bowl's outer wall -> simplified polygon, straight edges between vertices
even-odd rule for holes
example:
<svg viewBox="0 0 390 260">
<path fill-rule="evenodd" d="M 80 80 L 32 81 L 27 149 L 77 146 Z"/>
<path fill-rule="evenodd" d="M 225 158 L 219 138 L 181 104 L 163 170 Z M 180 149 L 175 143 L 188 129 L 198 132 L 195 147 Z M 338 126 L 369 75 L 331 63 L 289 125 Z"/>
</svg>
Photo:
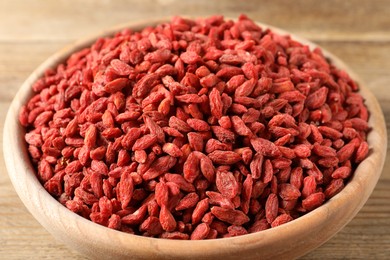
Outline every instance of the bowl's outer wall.
<svg viewBox="0 0 390 260">
<path fill-rule="evenodd" d="M 135 259 L 210 259 L 218 257 L 226 259 L 290 259 L 298 257 L 319 246 L 333 236 L 355 216 L 367 200 L 375 186 L 383 168 L 387 145 L 387 137 L 385 123 L 382 111 L 376 99 L 373 95 L 347 66 L 331 54 L 324 51 L 325 56 L 329 57 L 336 66 L 345 70 L 359 83 L 361 88 L 360 92 L 365 98 L 370 114 L 369 125 L 373 128 L 368 136 L 370 151 L 369 157 L 360 164 L 349 184 L 337 195 L 325 204 L 317 209 L 298 219 L 284 225 L 257 233 L 231 238 L 202 241 L 181 241 L 149 238 L 132 235 L 102 227 L 75 214 L 64 207 L 46 192 L 36 177 L 25 147 L 24 136 L 24 130 L 18 122 L 19 109 L 32 95 L 31 84 L 41 77 L 46 68 L 56 66 L 72 53 L 90 45 L 99 37 L 108 36 L 123 28 L 132 28 L 135 32 L 145 27 L 168 21 L 168 19 L 160 19 L 155 21 L 134 22 L 116 27 L 74 44 L 56 53 L 34 71 L 24 83 L 15 97 L 9 109 L 4 129 L 3 149 L 7 169 L 11 180 L 20 198 L 31 213 L 53 236 L 89 257 L 96 259 L 105 259 L 109 258 L 120 259 L 130 258 Z M 292 35 L 293 38 L 314 48 L 315 44 Z M 282 35 L 288 32 L 259 23 L 263 27 L 267 27 Z"/>
</svg>

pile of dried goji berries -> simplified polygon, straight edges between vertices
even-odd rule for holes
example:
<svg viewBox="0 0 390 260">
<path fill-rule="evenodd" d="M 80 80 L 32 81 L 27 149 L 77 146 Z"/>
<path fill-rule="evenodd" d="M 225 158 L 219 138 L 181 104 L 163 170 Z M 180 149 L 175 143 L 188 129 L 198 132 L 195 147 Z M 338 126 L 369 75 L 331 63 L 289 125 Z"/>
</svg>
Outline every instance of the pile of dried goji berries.
<svg viewBox="0 0 390 260">
<path fill-rule="evenodd" d="M 259 231 L 288 222 L 318 207 L 341 190 L 359 162 L 367 156 L 368 146 L 366 141 L 368 112 L 363 99 L 357 92 L 358 86 L 347 74 L 330 64 L 319 49 L 310 50 L 308 46 L 261 28 L 245 16 L 240 16 L 238 21 L 226 21 L 219 15 L 207 19 L 191 20 L 175 17 L 169 22 L 137 32 L 125 30 L 112 37 L 98 39 L 92 46 L 76 52 L 64 63 L 49 71 L 32 86 L 35 94 L 21 110 L 19 120 L 26 129 L 25 139 L 39 178 L 46 190 L 72 211 L 99 224 L 129 233 L 170 239 L 207 239 L 236 236 Z"/>
</svg>

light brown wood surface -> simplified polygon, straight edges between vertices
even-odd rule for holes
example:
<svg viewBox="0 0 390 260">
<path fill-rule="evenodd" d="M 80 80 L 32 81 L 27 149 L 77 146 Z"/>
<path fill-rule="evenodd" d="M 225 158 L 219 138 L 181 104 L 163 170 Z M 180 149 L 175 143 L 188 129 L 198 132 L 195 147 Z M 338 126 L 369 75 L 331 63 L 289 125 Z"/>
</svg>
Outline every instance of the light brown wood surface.
<svg viewBox="0 0 390 260">
<path fill-rule="evenodd" d="M 242 3 L 238 1 L 207 1 L 203 0 L 191 1 L 168 0 L 120 1 L 10 1 L 2 0 L 0 4 L 0 108 L 1 136 L 6 111 L 13 97 L 24 80 L 38 65 L 54 52 L 77 39 L 84 37 L 116 24 L 144 18 L 182 14 L 195 16 L 219 13 L 234 17 L 241 13 L 247 13 L 251 18 L 280 27 L 312 40 L 331 51 L 347 63 L 363 80 L 380 101 L 385 116 L 389 122 L 390 108 L 388 87 L 390 83 L 390 20 L 388 14 L 390 10 L 390 1 L 384 1 L 246 1 Z M 324 245 L 302 258 L 304 259 L 390 259 L 390 164 L 387 162 L 374 192 L 364 207 L 349 225 Z M 32 259 L 85 259 L 55 240 L 27 211 L 17 196 L 6 173 L 3 156 L 0 158 L 0 259 Z"/>
</svg>

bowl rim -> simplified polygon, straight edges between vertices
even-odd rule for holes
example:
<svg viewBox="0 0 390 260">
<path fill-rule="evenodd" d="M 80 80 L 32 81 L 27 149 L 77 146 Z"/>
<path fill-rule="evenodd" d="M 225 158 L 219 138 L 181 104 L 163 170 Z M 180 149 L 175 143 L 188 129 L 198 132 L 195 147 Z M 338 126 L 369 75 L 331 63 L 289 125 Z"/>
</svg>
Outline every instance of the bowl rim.
<svg viewBox="0 0 390 260">
<path fill-rule="evenodd" d="M 276 234 L 285 234 L 292 238 L 298 237 L 306 226 L 320 225 L 328 220 L 338 209 L 356 197 L 357 190 L 362 190 L 363 184 L 370 183 L 361 194 L 361 200 L 348 210 L 347 217 L 333 227 L 331 235 L 316 234 L 310 243 L 314 245 L 311 249 L 318 247 L 329 239 L 348 223 L 357 213 L 367 200 L 374 188 L 380 176 L 384 164 L 387 145 L 387 138 L 385 122 L 379 103 L 371 92 L 354 72 L 338 58 L 320 46 L 324 56 L 330 59 L 336 67 L 345 71 L 359 84 L 360 91 L 370 112 L 377 111 L 370 114 L 369 123 L 371 130 L 367 139 L 371 151 L 369 155 L 357 168 L 353 177 L 341 192 L 316 209 L 286 224 L 259 232 L 230 238 L 194 241 L 170 240 L 166 239 L 145 237 L 114 230 L 99 225 L 72 212 L 62 205 L 45 190 L 36 177 L 34 169 L 29 159 L 22 135 L 24 129 L 18 122 L 19 109 L 32 94 L 31 84 L 42 75 L 48 67 L 52 67 L 62 62 L 74 52 L 91 45 L 98 37 L 112 36 L 117 32 L 127 28 L 137 31 L 148 26 L 154 26 L 162 22 L 168 22 L 169 18 L 159 18 L 154 20 L 134 21 L 116 26 L 78 41 L 52 55 L 35 70 L 22 85 L 11 104 L 6 117 L 3 136 L 3 148 L 7 171 L 13 185 L 19 196 L 32 215 L 54 236 L 63 240 L 68 240 L 57 234 L 56 229 L 64 231 L 71 230 L 77 232 L 69 236 L 80 235 L 88 230 L 94 230 L 95 237 L 85 243 L 101 244 L 108 250 L 123 250 L 123 248 L 113 247 L 112 242 L 122 245 L 131 244 L 126 250 L 134 250 L 135 255 L 143 256 L 144 245 L 160 254 L 180 257 L 187 254 L 202 256 L 209 255 L 217 256 L 218 251 L 224 250 L 228 254 L 234 254 L 234 250 L 247 250 L 253 252 L 261 245 L 271 247 L 279 241 L 287 241 L 286 238 L 281 238 Z M 293 39 L 307 45 L 312 49 L 319 46 L 310 41 L 278 28 L 259 22 L 255 22 L 264 29 L 268 28 L 279 35 L 288 35 Z M 52 217 L 66 220 L 56 224 L 55 229 L 47 223 Z M 363 173 L 374 166 L 376 170 L 372 175 Z M 299 256 L 307 252 L 297 250 L 294 256 Z M 296 248 L 286 246 L 285 253 Z M 11 128 L 15 131 L 7 131 Z"/>
</svg>

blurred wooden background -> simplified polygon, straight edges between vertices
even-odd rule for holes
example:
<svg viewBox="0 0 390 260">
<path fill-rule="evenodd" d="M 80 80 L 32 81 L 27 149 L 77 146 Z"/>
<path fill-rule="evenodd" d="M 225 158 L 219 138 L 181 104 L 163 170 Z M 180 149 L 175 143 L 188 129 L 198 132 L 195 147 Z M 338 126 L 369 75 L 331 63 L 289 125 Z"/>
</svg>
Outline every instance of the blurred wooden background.
<svg viewBox="0 0 390 260">
<path fill-rule="evenodd" d="M 390 24 L 390 0 L 330 0 L 326 1 L 306 0 L 241 1 L 235 0 L 221 0 L 217 1 L 203 0 L 87 0 L 83 1 L 71 0 L 0 0 L 0 131 L 1 137 L 6 112 L 10 102 L 21 84 L 36 66 L 57 50 L 76 40 L 117 24 L 139 19 L 177 15 L 205 16 L 213 14 L 222 14 L 235 18 L 241 13 L 245 13 L 253 19 L 279 27 L 306 38 L 310 39 L 337 55 L 359 74 L 381 103 L 387 122 L 390 122 Z M 338 234 L 322 246 L 301 259 L 390 259 L 390 160 L 387 160 L 381 177 L 371 197 L 356 217 Z M 26 210 L 17 196 L 7 175 L 2 154 L 0 160 L 0 259 L 85 259 L 76 252 L 72 251 L 54 239 Z"/>
</svg>

